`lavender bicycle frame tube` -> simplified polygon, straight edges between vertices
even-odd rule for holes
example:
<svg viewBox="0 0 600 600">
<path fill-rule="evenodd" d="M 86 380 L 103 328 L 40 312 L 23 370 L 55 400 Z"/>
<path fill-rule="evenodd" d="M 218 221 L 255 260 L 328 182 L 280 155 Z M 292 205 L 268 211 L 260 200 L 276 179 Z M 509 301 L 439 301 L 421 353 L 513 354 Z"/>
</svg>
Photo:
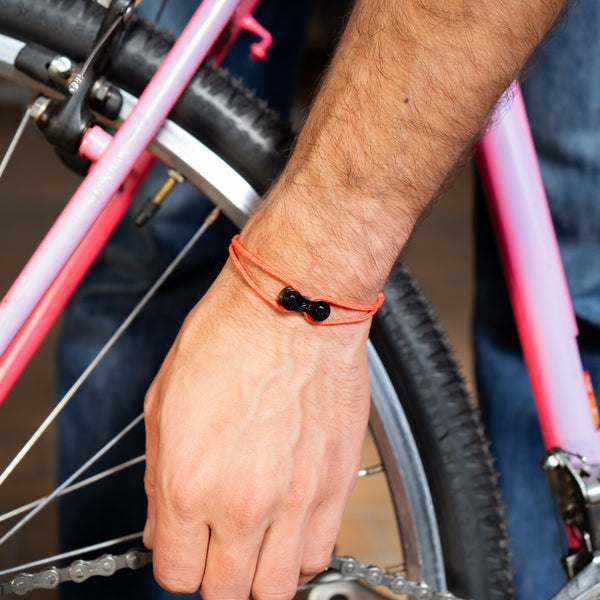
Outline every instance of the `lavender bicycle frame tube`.
<svg viewBox="0 0 600 600">
<path fill-rule="evenodd" d="M 594 462 L 600 462 L 600 433 L 595 426 L 584 380 L 581 360 L 576 340 L 577 327 L 523 101 L 519 88 L 515 83 L 499 103 L 491 129 L 478 144 L 477 157 L 502 260 L 514 314 L 534 395 L 546 448 L 559 446 L 568 451 L 581 454 Z"/>
<path fill-rule="evenodd" d="M 240 0 L 204 0 L 158 70 L 129 116 L 124 122 L 112 141 L 80 186 L 73 197 L 4 298 L 0 306 L 0 356 L 8 346 L 75 250 L 93 223 L 125 179 L 139 156 L 146 148 L 200 64 L 236 10 Z"/>
</svg>

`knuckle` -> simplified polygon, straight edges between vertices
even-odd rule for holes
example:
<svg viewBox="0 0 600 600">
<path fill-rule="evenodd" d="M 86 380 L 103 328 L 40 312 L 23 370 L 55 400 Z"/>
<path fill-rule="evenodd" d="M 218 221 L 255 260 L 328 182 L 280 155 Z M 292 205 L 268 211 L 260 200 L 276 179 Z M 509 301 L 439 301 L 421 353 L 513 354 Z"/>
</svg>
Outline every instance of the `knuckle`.
<svg viewBox="0 0 600 600">
<path fill-rule="evenodd" d="M 264 519 L 262 515 L 255 511 L 249 511 L 243 508 L 234 512 L 230 518 L 230 524 L 233 530 L 239 534 L 246 535 L 258 529 L 262 526 Z"/>
<path fill-rule="evenodd" d="M 186 520 L 197 515 L 199 502 L 197 491 L 194 485 L 189 482 L 185 482 L 177 481 L 171 486 L 168 495 L 169 503 L 174 513 L 183 519 Z"/>
<path fill-rule="evenodd" d="M 318 494 L 318 483 L 315 477 L 311 473 L 307 475 L 296 477 L 290 485 L 287 495 L 286 503 L 288 510 L 301 510 L 305 507 L 313 503 Z"/>
<path fill-rule="evenodd" d="M 302 567 L 301 571 L 303 575 L 311 576 L 315 576 L 323 572 L 327 567 L 329 563 L 330 557 L 329 555 L 326 557 L 315 557 L 307 560 L 302 563 Z"/>
<path fill-rule="evenodd" d="M 302 559 L 301 570 L 301 574 L 309 576 L 315 576 L 322 572 L 328 567 L 331 556 L 331 550 L 328 546 L 327 548 L 316 549 L 305 554 Z"/>
<path fill-rule="evenodd" d="M 160 469 L 157 468 L 154 473 L 154 486 L 156 491 L 157 497 L 160 497 L 163 504 L 163 513 L 181 522 L 195 521 L 194 517 L 198 515 L 198 511 L 199 507 L 202 503 L 202 489 L 186 469 L 182 468 L 174 473 L 172 470 Z"/>
<path fill-rule="evenodd" d="M 234 502 L 229 506 L 227 517 L 232 528 L 236 531 L 242 533 L 247 533 L 255 530 L 261 527 L 264 523 L 267 517 L 266 505 L 255 499 L 246 499 L 245 501 L 239 502 Z"/>
</svg>

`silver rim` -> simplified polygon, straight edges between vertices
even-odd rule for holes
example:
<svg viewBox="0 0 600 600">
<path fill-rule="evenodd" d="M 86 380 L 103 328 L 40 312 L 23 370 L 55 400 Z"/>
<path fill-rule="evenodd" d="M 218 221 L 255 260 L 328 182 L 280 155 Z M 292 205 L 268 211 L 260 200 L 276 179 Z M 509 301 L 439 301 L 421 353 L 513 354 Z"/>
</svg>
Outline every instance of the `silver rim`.
<svg viewBox="0 0 600 600">
<path fill-rule="evenodd" d="M 370 426 L 385 469 L 398 523 L 408 578 L 416 580 L 422 579 L 435 589 L 444 590 L 446 586 L 442 550 L 435 512 L 424 470 L 414 437 L 395 389 L 371 341 L 368 341 L 368 357 L 372 406 L 376 409 L 371 411 Z"/>
</svg>

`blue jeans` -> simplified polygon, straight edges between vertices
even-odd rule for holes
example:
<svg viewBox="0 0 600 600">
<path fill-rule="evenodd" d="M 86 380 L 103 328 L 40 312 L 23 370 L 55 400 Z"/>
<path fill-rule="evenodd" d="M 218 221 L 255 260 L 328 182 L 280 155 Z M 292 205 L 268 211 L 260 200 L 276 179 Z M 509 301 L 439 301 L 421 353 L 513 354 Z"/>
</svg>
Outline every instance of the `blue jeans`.
<svg viewBox="0 0 600 600">
<path fill-rule="evenodd" d="M 597 83 L 600 79 L 600 5 L 592 0 L 583 0 L 574 7 L 541 48 L 523 90 L 552 214 L 578 321 L 584 362 L 590 371 L 596 391 L 600 389 L 600 88 Z M 560 550 L 552 500 L 540 465 L 544 450 L 527 377 L 485 209 L 477 204 L 477 290 L 474 326 L 478 389 L 498 470 L 508 521 L 517 598 L 521 600 L 543 600 L 552 596 L 566 580 L 559 563 Z"/>
<path fill-rule="evenodd" d="M 228 242 L 237 230 L 222 216 L 183 262 L 95 371 L 59 419 L 57 480 L 61 482 L 94 452 L 142 411 L 144 395 L 174 339 L 185 316 L 206 291 L 226 260 Z M 135 227 L 130 213 L 120 224 L 67 308 L 58 353 L 57 394 L 62 396 L 170 261 L 202 223 L 213 206 L 189 185 L 177 187 L 154 218 L 142 230 Z M 256 14 L 257 19 L 274 34 L 275 39 L 266 61 L 249 61 L 249 36 L 243 35 L 229 55 L 225 66 L 286 117 L 291 106 L 306 28 L 312 7 L 312 1 L 283 2 L 263 0 Z M 146 513 L 146 502 L 143 486 L 143 469 L 141 465 L 60 500 L 61 548 L 67 550 L 143 530 Z M 121 573 L 109 578 L 95 578 L 83 585 L 67 584 L 61 587 L 62 598 L 107 599 L 165 598 L 171 596 L 154 582 L 150 566 L 138 572 Z M 101 470 L 144 452 L 144 432 L 141 426 L 116 447 L 95 470 Z M 168 4 L 159 26 L 178 32 L 197 6 L 199 0 L 177 1 Z M 156 168 L 138 197 L 143 199 L 156 190 L 164 175 L 164 168 Z M 142 6 L 150 20 L 156 14 L 160 0 L 145 0 Z"/>
</svg>

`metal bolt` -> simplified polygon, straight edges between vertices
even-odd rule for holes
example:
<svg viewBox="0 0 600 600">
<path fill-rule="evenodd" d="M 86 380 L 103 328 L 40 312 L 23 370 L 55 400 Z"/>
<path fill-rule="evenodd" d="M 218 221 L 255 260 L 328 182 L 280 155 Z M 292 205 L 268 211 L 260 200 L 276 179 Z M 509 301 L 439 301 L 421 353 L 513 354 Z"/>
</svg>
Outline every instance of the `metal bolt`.
<svg viewBox="0 0 600 600">
<path fill-rule="evenodd" d="M 74 67 L 72 62 L 68 57 L 59 55 L 54 58 L 51 62 L 49 66 L 49 71 L 51 75 L 55 74 L 65 79 L 69 77 L 73 71 Z"/>
<path fill-rule="evenodd" d="M 29 107 L 29 112 L 32 118 L 37 121 L 43 116 L 47 108 L 50 103 L 49 99 L 43 96 L 39 96 Z"/>
<path fill-rule="evenodd" d="M 559 460 L 556 456 L 551 454 L 552 455 L 548 455 L 545 461 L 544 466 L 545 469 L 551 471 L 556 469 L 560 467 L 561 465 L 560 461 Z"/>
<path fill-rule="evenodd" d="M 111 90 L 110 85 L 105 79 L 100 79 L 93 84 L 92 90 L 92 94 L 96 100 L 102 103 L 107 99 L 109 95 Z"/>
</svg>

